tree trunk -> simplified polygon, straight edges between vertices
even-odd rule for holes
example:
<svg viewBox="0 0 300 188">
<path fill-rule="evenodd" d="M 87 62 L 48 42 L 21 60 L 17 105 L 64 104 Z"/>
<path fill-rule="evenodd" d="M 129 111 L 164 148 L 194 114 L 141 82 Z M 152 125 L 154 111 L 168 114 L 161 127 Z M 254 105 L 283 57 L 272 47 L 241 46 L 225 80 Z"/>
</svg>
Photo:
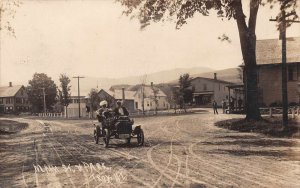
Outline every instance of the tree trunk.
<svg viewBox="0 0 300 188">
<path fill-rule="evenodd" d="M 246 119 L 249 120 L 259 120 L 262 118 L 261 117 L 258 104 L 258 95 L 257 76 L 257 70 L 256 65 L 252 65 L 252 63 L 249 65 L 245 66 L 245 89 L 246 111 Z M 253 56 L 252 54 L 249 58 L 248 56 L 248 61 L 253 61 Z M 254 57 L 255 59 L 255 54 Z"/>
<path fill-rule="evenodd" d="M 242 7 L 242 1 L 240 0 L 236 2 L 235 8 L 236 14 L 236 19 L 238 28 L 241 47 L 242 54 L 245 66 L 244 69 L 245 78 L 244 76 L 245 99 L 246 101 L 245 105 L 246 109 L 246 120 L 260 120 L 261 118 L 258 103 L 258 94 L 257 77 L 256 54 L 256 36 L 255 31 L 256 25 L 257 13 L 259 6 L 259 0 L 250 0 L 250 13 L 248 26 L 246 25 L 245 18 Z"/>
<path fill-rule="evenodd" d="M 66 110 L 66 118 L 68 118 L 68 106 L 65 106 Z"/>
<path fill-rule="evenodd" d="M 243 54 L 244 64 L 245 62 L 244 72 L 245 76 L 244 81 L 245 95 L 246 107 L 245 105 L 246 111 L 246 119 L 249 120 L 259 120 L 262 118 L 261 117 L 258 104 L 258 89 L 257 76 L 256 55 L 256 38 L 255 33 L 246 32 L 245 34 L 244 34 L 240 37 Z"/>
</svg>

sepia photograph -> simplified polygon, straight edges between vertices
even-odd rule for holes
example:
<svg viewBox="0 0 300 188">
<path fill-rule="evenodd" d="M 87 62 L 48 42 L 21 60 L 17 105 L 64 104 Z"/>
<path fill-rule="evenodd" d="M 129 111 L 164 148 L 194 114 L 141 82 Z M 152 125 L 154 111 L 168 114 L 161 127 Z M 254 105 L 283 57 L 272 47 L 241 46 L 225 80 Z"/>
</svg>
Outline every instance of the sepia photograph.
<svg viewBox="0 0 300 188">
<path fill-rule="evenodd" d="M 300 188 L 300 0 L 0 0 L 0 188 L 156 188 Z"/>
</svg>

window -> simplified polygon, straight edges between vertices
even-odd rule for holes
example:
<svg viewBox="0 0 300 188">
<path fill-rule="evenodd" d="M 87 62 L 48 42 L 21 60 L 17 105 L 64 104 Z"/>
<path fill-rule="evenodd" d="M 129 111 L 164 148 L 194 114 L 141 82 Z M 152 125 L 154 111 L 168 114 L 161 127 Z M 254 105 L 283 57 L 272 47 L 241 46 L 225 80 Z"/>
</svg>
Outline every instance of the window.
<svg viewBox="0 0 300 188">
<path fill-rule="evenodd" d="M 11 104 L 12 102 L 12 98 L 6 98 L 6 104 Z"/>
<path fill-rule="evenodd" d="M 296 79 L 296 77 L 294 73 L 294 69 L 293 65 L 289 65 L 288 68 L 288 81 L 295 81 Z"/>
<path fill-rule="evenodd" d="M 207 84 L 203 84 L 203 90 L 206 91 L 207 89 Z"/>
<path fill-rule="evenodd" d="M 16 98 L 16 103 L 21 104 L 22 103 L 22 99 L 20 98 Z"/>
<path fill-rule="evenodd" d="M 3 104 L 3 98 L 0 98 L 0 104 Z"/>
</svg>

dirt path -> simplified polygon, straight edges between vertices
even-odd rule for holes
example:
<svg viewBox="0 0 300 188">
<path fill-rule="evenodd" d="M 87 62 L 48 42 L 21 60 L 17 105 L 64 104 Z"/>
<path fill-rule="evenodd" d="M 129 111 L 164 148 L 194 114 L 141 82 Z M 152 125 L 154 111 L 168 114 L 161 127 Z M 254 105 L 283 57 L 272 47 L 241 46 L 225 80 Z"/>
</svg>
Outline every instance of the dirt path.
<svg viewBox="0 0 300 188">
<path fill-rule="evenodd" d="M 137 147 L 135 139 L 129 148 L 123 141 L 113 140 L 110 148 L 105 149 L 101 144 L 97 145 L 93 142 L 92 132 L 93 128 L 91 121 L 83 120 L 66 121 L 66 120 L 39 121 L 27 119 L 13 119 L 31 124 L 27 129 L 17 134 L 0 136 L 0 178 L 0 187 L 131 187 L 300 187 L 300 157 L 299 139 L 268 138 L 260 134 L 240 133 L 218 128 L 213 125 L 216 121 L 239 116 L 215 115 L 207 113 L 201 113 L 190 115 L 162 117 L 139 118 L 135 119 L 136 124 L 142 124 L 146 138 L 144 147 Z"/>
</svg>

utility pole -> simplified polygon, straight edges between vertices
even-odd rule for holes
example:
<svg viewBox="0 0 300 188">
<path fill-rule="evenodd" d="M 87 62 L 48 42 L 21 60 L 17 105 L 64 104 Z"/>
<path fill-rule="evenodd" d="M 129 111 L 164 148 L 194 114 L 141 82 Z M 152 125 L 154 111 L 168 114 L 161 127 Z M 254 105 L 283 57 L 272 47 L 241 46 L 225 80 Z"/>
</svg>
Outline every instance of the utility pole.
<svg viewBox="0 0 300 188">
<path fill-rule="evenodd" d="M 83 78 L 85 77 L 76 76 L 72 78 L 77 78 L 78 80 L 78 109 L 79 107 L 78 111 L 79 109 L 78 113 L 79 111 L 78 117 L 80 118 L 81 117 L 80 108 L 80 86 L 79 81 L 82 77 Z"/>
<path fill-rule="evenodd" d="M 45 88 L 41 88 L 43 92 L 43 105 L 44 113 L 46 113 L 46 103 L 45 94 L 46 96 L 45 92 Z"/>
<path fill-rule="evenodd" d="M 288 23 L 300 23 L 300 21 L 285 19 L 291 16 L 296 16 L 296 12 L 292 12 L 288 14 L 286 14 L 285 9 L 286 4 L 284 2 L 281 7 L 281 16 L 274 19 L 271 18 L 269 21 L 274 21 L 279 23 L 280 35 L 279 37 L 282 41 L 282 103 L 283 111 L 282 120 L 283 126 L 287 126 L 288 124 L 288 101 L 287 82 L 287 75 L 286 48 L 286 28 Z"/>
</svg>

